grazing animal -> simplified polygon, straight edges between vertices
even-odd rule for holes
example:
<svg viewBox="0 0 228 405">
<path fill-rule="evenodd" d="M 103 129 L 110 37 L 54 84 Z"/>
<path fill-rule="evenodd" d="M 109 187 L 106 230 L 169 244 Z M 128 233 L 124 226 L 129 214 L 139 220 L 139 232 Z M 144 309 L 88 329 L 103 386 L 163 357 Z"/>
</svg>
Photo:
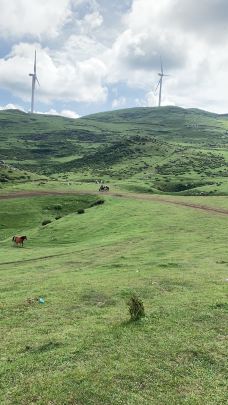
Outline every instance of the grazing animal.
<svg viewBox="0 0 228 405">
<path fill-rule="evenodd" d="M 109 191 L 109 187 L 105 185 L 101 185 L 99 189 L 99 191 L 106 192 L 104 191 Z"/>
<path fill-rule="evenodd" d="M 24 239 L 25 240 L 27 240 L 27 237 L 25 236 L 14 236 L 12 239 L 12 241 L 14 241 L 17 247 L 18 245 L 23 246 Z"/>
</svg>

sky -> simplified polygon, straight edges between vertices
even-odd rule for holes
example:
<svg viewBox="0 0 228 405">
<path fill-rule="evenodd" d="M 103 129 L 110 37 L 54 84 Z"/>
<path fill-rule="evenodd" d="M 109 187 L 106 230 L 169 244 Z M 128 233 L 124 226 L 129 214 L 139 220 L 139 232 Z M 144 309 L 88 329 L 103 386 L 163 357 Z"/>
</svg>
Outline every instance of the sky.
<svg viewBox="0 0 228 405">
<path fill-rule="evenodd" d="M 33 70 L 35 49 L 37 53 L 37 73 L 40 84 L 36 89 L 35 106 L 36 112 L 62 115 L 73 118 L 97 112 L 133 107 L 155 107 L 158 103 L 158 95 L 155 91 L 159 78 L 161 56 L 165 72 L 170 75 L 164 79 L 162 104 L 180 106 L 186 108 L 192 107 L 220 113 L 228 113 L 228 34 L 228 9 L 227 0 L 66 0 L 0 0 L 0 109 L 17 108 L 26 111 L 30 111 L 31 87 L 31 79 L 29 75 Z"/>
</svg>

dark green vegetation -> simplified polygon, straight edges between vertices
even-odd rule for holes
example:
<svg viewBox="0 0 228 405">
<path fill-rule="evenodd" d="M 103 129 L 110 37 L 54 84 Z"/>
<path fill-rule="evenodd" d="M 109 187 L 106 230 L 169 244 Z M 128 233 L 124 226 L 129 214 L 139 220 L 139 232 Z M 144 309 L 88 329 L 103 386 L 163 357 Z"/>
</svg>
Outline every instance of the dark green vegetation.
<svg viewBox="0 0 228 405">
<path fill-rule="evenodd" d="M 179 206 L 164 204 L 159 202 L 105 197 L 105 204 L 93 204 L 97 201 L 95 197 L 77 197 L 45 197 L 0 201 L 1 213 L 5 227 L 0 244 L 0 282 L 1 292 L 0 307 L 1 321 L 0 404 L 20 404 L 135 405 L 206 405 L 226 404 L 226 341 L 226 324 L 227 306 L 226 299 L 228 254 L 227 249 L 227 217 Z M 136 322 L 129 322 L 127 303 L 134 293 L 139 296 L 145 307 L 145 318 Z M 20 232 L 29 236 L 24 248 L 11 247 L 11 236 Z M 226 198 L 204 197 L 204 205 L 213 205 L 216 198 L 217 205 L 228 208 Z M 43 216 L 52 218 L 51 224 L 41 227 Z M 83 216 L 75 214 L 75 206 L 84 208 L 86 212 Z M 200 197 L 191 197 L 191 202 L 200 203 Z M 53 220 L 57 212 L 64 216 L 58 220 Z M 44 305 L 37 302 L 39 297 L 45 298 Z"/>
<path fill-rule="evenodd" d="M 145 317 L 145 311 L 143 303 L 141 299 L 135 294 L 133 294 L 130 298 L 128 302 L 128 304 L 130 316 L 131 321 L 137 321 Z"/>
<path fill-rule="evenodd" d="M 45 177 L 40 175 L 36 175 L 36 174 L 21 170 L 17 168 L 11 166 L 0 161 L 0 188 L 2 188 L 5 184 L 6 183 L 10 184 L 13 182 L 22 183 L 34 181 L 40 181 L 44 179 L 45 179 Z"/>
<path fill-rule="evenodd" d="M 103 179 L 129 190 L 151 192 L 189 194 L 195 195 L 220 194 L 228 194 L 227 178 L 228 174 L 228 115 L 218 115 L 194 109 L 185 109 L 174 107 L 164 107 L 162 108 L 137 108 L 93 115 L 76 120 L 59 117 L 33 115 L 12 111 L 0 111 L 0 159 L 20 169 L 72 181 L 91 182 L 97 179 Z"/>
</svg>

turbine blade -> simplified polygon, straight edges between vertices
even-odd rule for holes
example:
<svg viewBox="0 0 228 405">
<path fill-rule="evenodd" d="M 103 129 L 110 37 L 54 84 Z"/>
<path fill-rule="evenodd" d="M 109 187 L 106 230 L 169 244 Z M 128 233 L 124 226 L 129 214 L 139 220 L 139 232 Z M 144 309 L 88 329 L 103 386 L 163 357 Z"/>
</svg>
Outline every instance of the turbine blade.
<svg viewBox="0 0 228 405">
<path fill-rule="evenodd" d="M 39 86 L 40 86 L 39 79 L 38 81 L 37 75 L 35 78 Z"/>
<path fill-rule="evenodd" d="M 162 58 L 160 55 L 161 68 L 161 72 L 163 76 L 164 74 L 163 67 Z"/>
<path fill-rule="evenodd" d="M 158 89 L 161 81 L 161 78 L 158 82 L 158 83 L 155 89 L 154 94 L 156 95 Z"/>
<path fill-rule="evenodd" d="M 34 64 L 34 74 L 36 74 L 36 51 L 35 49 L 35 53 Z"/>
</svg>

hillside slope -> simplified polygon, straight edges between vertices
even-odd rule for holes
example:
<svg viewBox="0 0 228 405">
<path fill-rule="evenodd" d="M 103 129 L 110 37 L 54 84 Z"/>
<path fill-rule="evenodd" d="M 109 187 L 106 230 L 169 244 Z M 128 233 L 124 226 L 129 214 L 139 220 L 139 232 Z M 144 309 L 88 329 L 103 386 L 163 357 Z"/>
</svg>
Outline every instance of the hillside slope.
<svg viewBox="0 0 228 405">
<path fill-rule="evenodd" d="M 56 404 L 104 405 L 122 404 L 141 405 L 188 404 L 207 405 L 225 404 L 227 395 L 226 362 L 226 321 L 227 315 L 226 284 L 228 258 L 226 238 L 227 230 L 227 217 L 207 213 L 189 208 L 156 202 L 106 197 L 105 204 L 86 209 L 85 215 L 78 215 L 75 211 L 75 198 L 58 197 L 62 208 L 63 218 L 41 227 L 43 216 L 54 214 L 56 201 L 53 196 L 38 198 L 2 201 L 0 214 L 4 219 L 5 229 L 3 239 L 0 243 L 1 255 L 0 271 L 1 279 L 1 381 L 0 404 Z M 140 322 L 129 322 L 128 308 L 126 304 L 134 292 L 144 302 L 146 317 Z M 12 246 L 11 238 L 20 231 L 29 237 L 23 249 Z M 209 204 L 212 199 L 205 197 L 205 204 Z M 44 299 L 43 305 L 38 302 L 39 296 Z M 227 207 L 226 199 L 220 201 Z M 92 197 L 86 196 L 88 204 Z"/>
<path fill-rule="evenodd" d="M 12 110 L 0 111 L 0 159 L 21 169 L 44 174 L 49 174 L 72 173 L 66 177 L 76 180 L 88 181 L 99 178 L 127 184 L 131 187 L 136 184 L 150 191 L 169 192 L 184 192 L 195 189 L 197 193 L 228 193 L 226 179 L 228 175 L 227 165 L 228 147 L 228 115 L 218 115 L 195 109 L 185 109 L 177 107 L 163 107 L 161 108 L 135 108 L 103 113 L 92 115 L 75 120 L 56 116 L 34 115 Z"/>
</svg>

